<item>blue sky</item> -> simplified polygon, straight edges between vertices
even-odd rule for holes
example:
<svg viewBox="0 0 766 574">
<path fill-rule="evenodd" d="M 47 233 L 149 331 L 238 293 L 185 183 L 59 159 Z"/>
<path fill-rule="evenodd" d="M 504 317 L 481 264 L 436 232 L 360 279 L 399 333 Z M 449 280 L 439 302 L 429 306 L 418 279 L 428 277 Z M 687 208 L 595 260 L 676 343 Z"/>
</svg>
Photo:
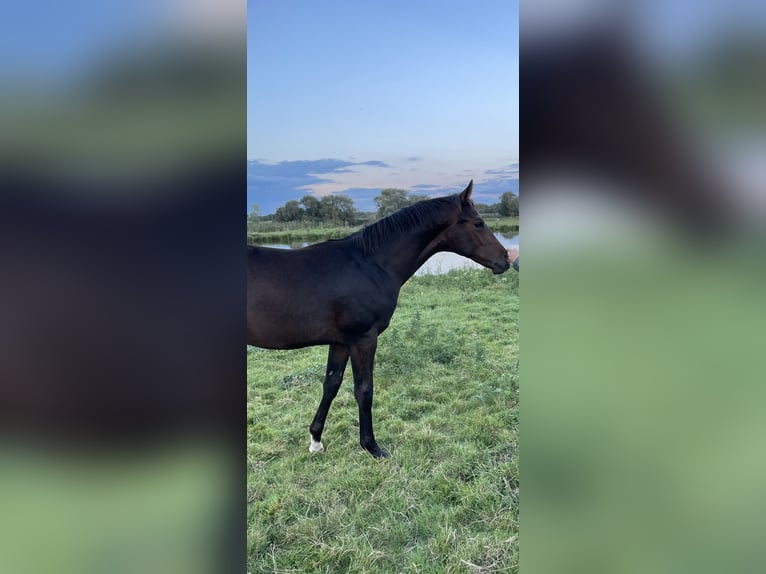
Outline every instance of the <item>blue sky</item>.
<svg viewBox="0 0 766 574">
<path fill-rule="evenodd" d="M 476 200 L 491 200 L 504 191 L 518 188 L 518 10 L 516 1 L 490 0 L 479 3 L 433 1 L 375 3 L 342 1 L 313 2 L 298 0 L 286 2 L 248 1 L 248 121 L 247 125 L 248 203 L 257 202 L 263 212 L 305 194 L 349 193 L 361 209 L 373 209 L 372 197 L 385 187 L 397 187 L 432 195 L 456 192 L 474 178 Z"/>
</svg>

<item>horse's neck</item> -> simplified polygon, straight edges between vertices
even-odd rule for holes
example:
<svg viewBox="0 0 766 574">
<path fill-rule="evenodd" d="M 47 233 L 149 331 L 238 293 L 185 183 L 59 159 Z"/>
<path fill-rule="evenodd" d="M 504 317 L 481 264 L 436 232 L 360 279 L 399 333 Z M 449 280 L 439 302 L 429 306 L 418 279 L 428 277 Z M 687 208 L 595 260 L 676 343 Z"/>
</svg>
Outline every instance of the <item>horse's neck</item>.
<svg viewBox="0 0 766 574">
<path fill-rule="evenodd" d="M 423 230 L 411 229 L 404 232 L 394 240 L 381 247 L 378 252 L 378 263 L 403 284 L 408 280 L 429 257 L 441 249 L 439 238 L 441 234 L 442 228 L 438 227 L 431 230 Z"/>
</svg>

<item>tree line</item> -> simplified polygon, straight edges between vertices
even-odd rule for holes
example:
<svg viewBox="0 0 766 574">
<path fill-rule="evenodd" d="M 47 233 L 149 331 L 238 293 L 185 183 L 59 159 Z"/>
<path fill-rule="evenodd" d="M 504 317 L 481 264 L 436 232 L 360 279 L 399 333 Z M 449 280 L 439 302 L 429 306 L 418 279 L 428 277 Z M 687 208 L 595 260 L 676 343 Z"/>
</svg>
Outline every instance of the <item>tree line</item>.
<svg viewBox="0 0 766 574">
<path fill-rule="evenodd" d="M 299 200 L 290 200 L 276 210 L 273 216 L 261 216 L 257 204 L 253 204 L 248 220 L 253 222 L 271 219 L 278 222 L 327 223 L 335 225 L 354 225 L 365 215 L 379 219 L 387 216 L 402 208 L 428 198 L 428 196 L 410 193 L 405 190 L 394 188 L 385 188 L 374 199 L 377 209 L 373 214 L 365 214 L 355 208 L 353 199 L 343 194 L 335 194 L 324 196 L 320 199 L 312 195 L 306 195 Z M 519 215 L 519 197 L 511 192 L 506 192 L 501 195 L 499 203 L 493 204 L 476 204 L 477 211 L 486 215 L 495 214 L 499 216 L 512 217 Z"/>
</svg>

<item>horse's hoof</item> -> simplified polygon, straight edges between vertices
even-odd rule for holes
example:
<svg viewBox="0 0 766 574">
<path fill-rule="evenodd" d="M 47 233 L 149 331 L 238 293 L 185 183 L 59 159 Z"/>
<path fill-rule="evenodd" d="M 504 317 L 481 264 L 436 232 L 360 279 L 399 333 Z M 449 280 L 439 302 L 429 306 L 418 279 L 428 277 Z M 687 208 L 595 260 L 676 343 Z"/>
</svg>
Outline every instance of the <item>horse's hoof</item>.
<svg viewBox="0 0 766 574">
<path fill-rule="evenodd" d="M 389 457 L 389 453 L 381 448 L 376 444 L 370 447 L 362 445 L 364 449 L 368 451 L 374 458 L 385 458 Z"/>
<path fill-rule="evenodd" d="M 311 438 L 311 442 L 309 448 L 309 452 L 312 453 L 320 453 L 324 452 L 324 447 L 321 441 L 315 441 L 312 436 Z"/>
</svg>

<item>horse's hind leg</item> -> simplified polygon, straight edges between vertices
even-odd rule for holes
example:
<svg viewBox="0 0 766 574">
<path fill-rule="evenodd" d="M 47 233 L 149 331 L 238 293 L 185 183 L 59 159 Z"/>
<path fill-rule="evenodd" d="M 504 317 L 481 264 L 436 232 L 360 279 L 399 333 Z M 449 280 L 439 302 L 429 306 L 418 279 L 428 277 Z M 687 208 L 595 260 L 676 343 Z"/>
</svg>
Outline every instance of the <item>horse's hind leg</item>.
<svg viewBox="0 0 766 574">
<path fill-rule="evenodd" d="M 321 401 L 310 428 L 311 441 L 309 451 L 313 453 L 318 452 L 322 452 L 324 448 L 321 442 L 321 437 L 328 412 L 331 404 L 338 392 L 349 357 L 349 349 L 344 345 L 330 345 L 327 364 L 326 376 L 323 387 L 323 395 Z"/>
<path fill-rule="evenodd" d="M 360 432 L 360 445 L 376 458 L 387 457 L 388 453 L 379 447 L 374 437 L 372 421 L 373 383 L 373 374 L 374 360 L 377 343 L 377 336 L 373 335 L 364 339 L 350 347 L 351 360 L 354 379 L 354 392 L 359 408 Z"/>
</svg>

